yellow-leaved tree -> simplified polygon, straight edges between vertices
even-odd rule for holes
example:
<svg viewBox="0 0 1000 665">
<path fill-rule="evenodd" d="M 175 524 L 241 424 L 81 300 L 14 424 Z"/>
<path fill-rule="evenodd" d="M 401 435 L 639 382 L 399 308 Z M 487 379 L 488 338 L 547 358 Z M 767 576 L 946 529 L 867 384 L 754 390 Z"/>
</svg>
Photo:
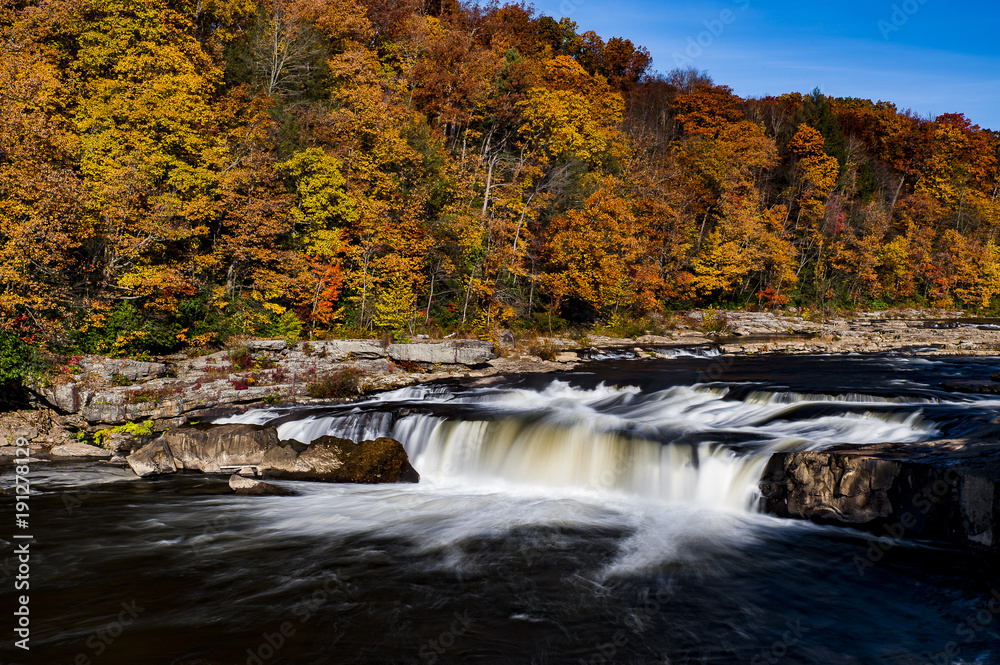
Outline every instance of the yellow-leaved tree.
<svg viewBox="0 0 1000 665">
<path fill-rule="evenodd" d="M 615 315 L 632 309 L 645 310 L 655 306 L 657 293 L 662 287 L 657 267 L 652 256 L 655 250 L 642 240 L 646 236 L 642 221 L 634 215 L 630 201 L 622 196 L 620 186 L 612 177 L 603 177 L 596 183 L 597 191 L 587 199 L 582 209 L 569 211 L 553 220 L 548 230 L 546 244 L 549 266 L 545 284 L 557 304 L 568 297 L 577 298 L 589 304 L 604 315 Z"/>
</svg>

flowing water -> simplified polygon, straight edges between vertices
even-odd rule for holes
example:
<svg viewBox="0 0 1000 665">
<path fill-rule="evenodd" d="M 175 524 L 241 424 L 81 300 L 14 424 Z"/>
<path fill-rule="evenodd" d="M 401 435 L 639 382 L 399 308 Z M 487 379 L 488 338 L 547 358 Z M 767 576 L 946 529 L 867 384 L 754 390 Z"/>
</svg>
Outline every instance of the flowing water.
<svg viewBox="0 0 1000 665">
<path fill-rule="evenodd" d="M 997 575 L 979 561 L 929 543 L 888 541 L 873 551 L 871 534 L 773 518 L 757 512 L 756 484 L 771 452 L 849 444 L 973 437 L 995 416 L 1000 401 L 945 392 L 941 380 L 988 378 L 1000 359 L 929 359 L 901 356 L 830 356 L 732 359 L 699 352 L 669 359 L 595 362 L 576 372 L 518 377 L 486 385 L 447 383 L 402 389 L 353 404 L 294 410 L 260 410 L 227 421 L 276 425 L 281 437 L 307 443 L 327 434 L 357 439 L 388 435 L 401 441 L 422 478 L 417 485 L 357 486 L 283 482 L 297 497 L 232 497 L 224 478 L 190 474 L 144 482 L 102 465 L 34 465 L 31 471 L 39 494 L 33 497 L 32 648 L 29 658 L 10 650 L 0 661 L 18 663 L 169 663 L 179 665 L 290 663 L 661 663 L 1000 664 L 1000 604 L 989 605 Z"/>
</svg>

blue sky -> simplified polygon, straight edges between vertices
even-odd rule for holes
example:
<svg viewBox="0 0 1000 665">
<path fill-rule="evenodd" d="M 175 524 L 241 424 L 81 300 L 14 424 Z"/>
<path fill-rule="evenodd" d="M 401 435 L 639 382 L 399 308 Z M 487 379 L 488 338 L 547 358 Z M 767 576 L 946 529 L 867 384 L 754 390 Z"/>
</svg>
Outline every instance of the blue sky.
<svg viewBox="0 0 1000 665">
<path fill-rule="evenodd" d="M 961 2 L 938 0 L 847 0 L 824 2 L 773 0 L 698 0 L 689 2 L 644 0 L 534 0 L 539 14 L 569 17 L 577 23 L 580 31 L 593 30 L 606 39 L 618 35 L 650 49 L 656 71 L 666 72 L 681 64 L 707 70 L 717 84 L 730 85 L 741 97 L 775 95 L 793 91 L 808 92 L 817 86 L 827 95 L 889 101 L 926 117 L 952 112 L 963 113 L 976 125 L 1000 131 L 1000 2 Z"/>
</svg>

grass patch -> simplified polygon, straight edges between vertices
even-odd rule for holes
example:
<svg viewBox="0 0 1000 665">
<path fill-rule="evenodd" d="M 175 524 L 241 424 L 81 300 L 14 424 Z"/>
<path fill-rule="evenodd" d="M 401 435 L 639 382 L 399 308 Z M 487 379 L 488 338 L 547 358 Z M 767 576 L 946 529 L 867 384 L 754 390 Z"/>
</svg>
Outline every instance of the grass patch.
<svg viewBox="0 0 1000 665">
<path fill-rule="evenodd" d="M 114 386 L 123 387 L 132 386 L 132 381 L 127 377 L 122 374 L 113 374 L 111 378 L 111 384 Z"/>
<path fill-rule="evenodd" d="M 275 368 L 277 366 L 277 362 L 265 355 L 255 359 L 253 366 L 255 370 L 266 370 Z M 320 354 L 321 358 L 326 354 Z"/>
<path fill-rule="evenodd" d="M 363 393 L 365 372 L 357 368 L 349 367 L 334 372 L 307 384 L 306 390 L 309 395 L 314 398 L 328 399 L 353 397 Z"/>
<path fill-rule="evenodd" d="M 732 334 L 732 327 L 728 315 L 724 313 L 713 310 L 706 310 L 704 314 L 701 327 L 701 331 L 706 334 L 723 336 Z"/>
<path fill-rule="evenodd" d="M 526 347 L 530 354 L 538 357 L 546 361 L 553 361 L 558 351 L 557 347 L 553 345 L 548 340 L 542 341 L 537 339 Z"/>
<path fill-rule="evenodd" d="M 156 389 L 150 388 L 126 392 L 125 397 L 126 404 L 142 404 L 152 402 L 158 402 L 173 395 L 180 394 L 183 390 L 179 387 L 172 388 L 168 387 Z"/>
<path fill-rule="evenodd" d="M 95 432 L 94 437 L 95 444 L 102 447 L 107 447 L 107 439 L 111 433 L 127 433 L 137 438 L 150 436 L 154 430 L 154 424 L 151 419 L 141 423 L 130 422 L 117 426 Z"/>
<path fill-rule="evenodd" d="M 227 360 L 228 359 L 234 371 L 244 371 L 250 369 L 254 364 L 254 358 L 248 349 L 244 346 L 238 346 L 230 349 Z"/>
</svg>

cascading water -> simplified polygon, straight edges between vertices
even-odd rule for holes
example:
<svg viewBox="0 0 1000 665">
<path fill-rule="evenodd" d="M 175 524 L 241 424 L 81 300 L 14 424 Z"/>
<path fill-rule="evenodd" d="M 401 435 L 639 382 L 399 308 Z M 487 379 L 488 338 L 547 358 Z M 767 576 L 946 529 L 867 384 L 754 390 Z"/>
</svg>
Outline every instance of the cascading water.
<svg viewBox="0 0 1000 665">
<path fill-rule="evenodd" d="M 821 395 L 750 391 L 742 399 L 734 398 L 729 387 L 703 385 L 674 387 L 647 393 L 635 387 L 600 386 L 582 390 L 557 379 L 542 390 L 517 389 L 495 390 L 471 394 L 430 387 L 404 388 L 363 403 L 338 406 L 298 418 L 295 413 L 260 410 L 216 422 L 276 423 L 280 437 L 308 443 L 325 434 L 358 440 L 387 436 L 402 441 L 414 465 L 425 478 L 475 484 L 500 481 L 577 491 L 625 493 L 645 498 L 689 502 L 720 508 L 744 509 L 752 504 L 758 479 L 770 453 L 781 450 L 821 448 L 833 444 L 923 440 L 934 434 L 933 426 L 923 422 L 919 410 L 896 412 L 890 408 L 900 400 L 863 394 Z"/>
</svg>

